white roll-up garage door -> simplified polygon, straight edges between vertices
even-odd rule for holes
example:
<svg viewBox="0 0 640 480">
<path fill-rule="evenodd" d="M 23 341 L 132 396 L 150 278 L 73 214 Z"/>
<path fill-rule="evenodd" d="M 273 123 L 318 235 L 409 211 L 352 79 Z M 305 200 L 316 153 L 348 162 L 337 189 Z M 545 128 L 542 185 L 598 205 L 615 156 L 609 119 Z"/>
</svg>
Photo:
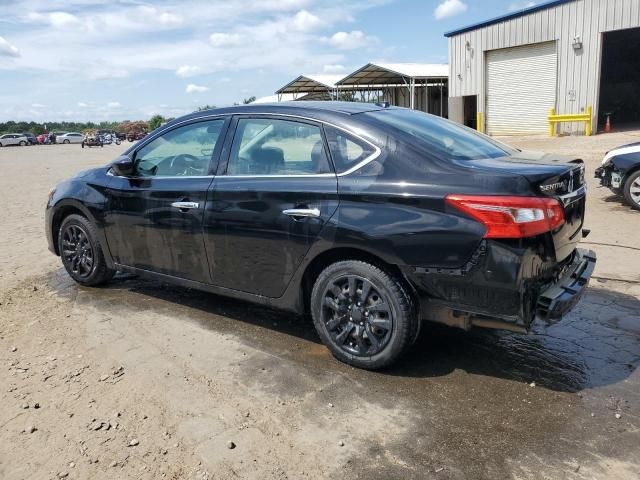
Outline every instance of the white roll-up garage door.
<svg viewBox="0 0 640 480">
<path fill-rule="evenodd" d="M 486 102 L 486 130 L 489 135 L 507 135 L 543 133 L 548 132 L 547 118 L 551 107 L 555 107 L 556 93 L 557 58 L 555 41 L 530 45 L 489 51 L 486 54 L 487 75 Z"/>
</svg>

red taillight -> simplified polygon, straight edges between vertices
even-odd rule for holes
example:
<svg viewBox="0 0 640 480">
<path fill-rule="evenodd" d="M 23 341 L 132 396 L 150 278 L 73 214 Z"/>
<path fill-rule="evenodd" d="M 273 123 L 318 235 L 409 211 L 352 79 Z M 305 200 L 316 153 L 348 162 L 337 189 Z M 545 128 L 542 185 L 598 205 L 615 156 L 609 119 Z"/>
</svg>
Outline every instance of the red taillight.
<svg viewBox="0 0 640 480">
<path fill-rule="evenodd" d="M 564 211 L 561 205 L 557 200 L 548 198 L 508 196 L 456 195 L 448 195 L 446 199 L 447 203 L 482 223 L 486 228 L 485 238 L 521 238 L 533 236 L 554 230 L 564 223 Z"/>
</svg>

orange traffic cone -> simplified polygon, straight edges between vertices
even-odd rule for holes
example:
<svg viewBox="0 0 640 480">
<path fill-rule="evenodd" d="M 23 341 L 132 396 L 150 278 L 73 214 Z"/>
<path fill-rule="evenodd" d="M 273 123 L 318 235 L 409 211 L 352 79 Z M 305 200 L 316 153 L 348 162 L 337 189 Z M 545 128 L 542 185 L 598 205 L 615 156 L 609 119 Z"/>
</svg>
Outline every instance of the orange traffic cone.
<svg viewBox="0 0 640 480">
<path fill-rule="evenodd" d="M 606 114 L 606 119 L 605 130 L 604 128 L 605 133 L 610 133 L 612 129 L 611 125 L 610 114 Z"/>
</svg>

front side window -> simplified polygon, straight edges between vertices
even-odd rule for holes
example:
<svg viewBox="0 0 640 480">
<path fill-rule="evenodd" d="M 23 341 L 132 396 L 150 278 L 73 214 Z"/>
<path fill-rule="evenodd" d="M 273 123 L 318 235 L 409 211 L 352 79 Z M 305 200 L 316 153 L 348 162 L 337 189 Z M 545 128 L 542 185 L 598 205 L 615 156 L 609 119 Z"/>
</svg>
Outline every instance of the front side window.
<svg viewBox="0 0 640 480">
<path fill-rule="evenodd" d="M 136 172 L 138 176 L 203 176 L 208 174 L 210 161 L 224 124 L 224 119 L 217 119 L 187 125 L 168 131 L 144 146 L 137 152 L 135 158 Z"/>
<path fill-rule="evenodd" d="M 367 117 L 372 117 L 386 125 L 393 127 L 425 143 L 434 151 L 446 157 L 458 160 L 470 160 L 501 157 L 513 154 L 516 150 L 489 137 L 473 130 L 445 119 L 413 110 L 405 109 L 390 109 L 364 113 Z"/>
<path fill-rule="evenodd" d="M 249 176 L 254 175 L 307 175 L 331 172 L 325 151 L 320 128 L 314 125 L 294 121 L 274 119 L 239 119 L 237 126 L 227 168 L 227 175 Z"/>
</svg>

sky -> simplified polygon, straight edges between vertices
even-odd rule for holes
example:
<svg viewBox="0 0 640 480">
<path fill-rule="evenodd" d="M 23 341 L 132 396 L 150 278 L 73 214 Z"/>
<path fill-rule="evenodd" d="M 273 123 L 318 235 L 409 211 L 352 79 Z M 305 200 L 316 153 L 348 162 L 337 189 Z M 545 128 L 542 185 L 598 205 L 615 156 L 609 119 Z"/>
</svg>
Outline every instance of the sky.
<svg viewBox="0 0 640 480">
<path fill-rule="evenodd" d="M 156 113 L 170 118 L 188 113 L 203 105 L 226 106 L 252 96 L 268 96 L 299 75 L 317 73 L 346 74 L 370 62 L 447 63 L 447 45 L 445 32 L 533 5 L 535 1 L 521 0 L 162 0 L 153 1 L 119 0 L 0 0 L 0 120 L 69 121 L 87 121 L 147 119 Z"/>
</svg>

